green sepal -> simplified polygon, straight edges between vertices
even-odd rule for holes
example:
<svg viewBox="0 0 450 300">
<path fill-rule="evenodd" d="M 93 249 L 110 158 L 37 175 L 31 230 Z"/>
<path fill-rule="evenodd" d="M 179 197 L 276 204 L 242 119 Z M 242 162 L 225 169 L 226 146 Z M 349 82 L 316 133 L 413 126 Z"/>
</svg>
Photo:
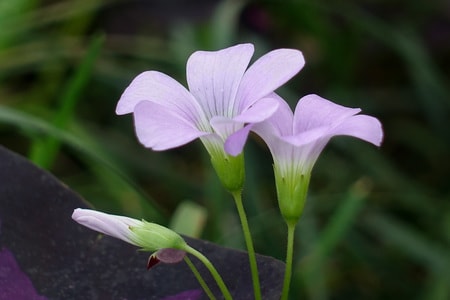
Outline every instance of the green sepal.
<svg viewBox="0 0 450 300">
<path fill-rule="evenodd" d="M 227 154 L 223 151 L 219 151 L 211 155 L 211 161 L 214 168 L 222 184 L 226 190 L 232 193 L 241 191 L 243 189 L 245 178 L 245 170 L 244 157 L 243 152 L 237 156 L 232 156 Z"/>
<path fill-rule="evenodd" d="M 167 248 L 184 250 L 187 245 L 183 238 L 175 232 L 165 227 L 158 224 L 152 223 L 142 220 L 141 225 L 137 226 L 132 226 L 129 228 L 132 233 L 130 239 L 137 245 L 142 248 L 143 251 L 147 251 L 151 252 Z"/>
<path fill-rule="evenodd" d="M 282 215 L 286 222 L 293 223 L 297 223 L 302 214 L 306 200 L 310 177 L 310 173 L 304 174 L 290 170 L 287 172 L 281 172 L 274 165 L 274 170 L 279 207 Z"/>
</svg>

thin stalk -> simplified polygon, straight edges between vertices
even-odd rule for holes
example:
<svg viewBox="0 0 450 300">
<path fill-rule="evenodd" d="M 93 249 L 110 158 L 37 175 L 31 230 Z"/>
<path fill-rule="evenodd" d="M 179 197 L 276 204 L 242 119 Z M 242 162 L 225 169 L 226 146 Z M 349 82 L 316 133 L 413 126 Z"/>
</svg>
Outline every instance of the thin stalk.
<svg viewBox="0 0 450 300">
<path fill-rule="evenodd" d="M 260 300 L 262 299 L 259 279 L 259 275 L 257 265 L 255 252 L 250 231 L 245 211 L 243 205 L 242 200 L 242 196 L 241 192 L 233 192 L 232 194 L 236 204 L 237 210 L 239 215 L 244 236 L 247 248 L 253 284 L 254 296 L 256 300 Z"/>
<path fill-rule="evenodd" d="M 195 266 L 187 255 L 184 258 L 185 261 L 190 268 L 194 275 L 205 292 L 209 298 L 209 299 L 213 300 L 217 299 L 215 297 L 209 288 L 201 275 Z"/>
<path fill-rule="evenodd" d="M 193 255 L 201 261 L 208 269 L 215 280 L 225 299 L 226 300 L 232 300 L 232 297 L 222 278 L 218 272 L 209 260 L 200 252 L 193 248 L 188 245 L 187 245 L 185 249 L 182 249 L 189 253 Z"/>
<path fill-rule="evenodd" d="M 294 235 L 296 226 L 296 222 L 287 222 L 288 233 L 287 234 L 287 242 L 286 261 L 286 265 L 284 279 L 283 284 L 282 295 L 281 300 L 288 300 L 291 279 L 292 271 L 293 254 L 294 242 Z"/>
</svg>

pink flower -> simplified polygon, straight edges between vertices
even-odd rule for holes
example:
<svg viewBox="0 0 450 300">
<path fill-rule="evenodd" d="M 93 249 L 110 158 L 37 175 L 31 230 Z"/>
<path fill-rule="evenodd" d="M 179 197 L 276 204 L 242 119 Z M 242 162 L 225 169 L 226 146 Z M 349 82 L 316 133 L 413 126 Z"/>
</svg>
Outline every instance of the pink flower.
<svg viewBox="0 0 450 300">
<path fill-rule="evenodd" d="M 299 100 L 294 113 L 283 99 L 274 94 L 273 98 L 279 102 L 279 108 L 272 116 L 263 122 L 254 125 L 246 129 L 255 131 L 267 144 L 272 154 L 279 202 L 282 213 L 285 218 L 293 221 L 297 221 L 302 212 L 311 173 L 313 167 L 321 152 L 332 137 L 342 135 L 353 136 L 378 146 L 380 145 L 383 137 L 381 123 L 374 117 L 358 114 L 361 110 L 357 108 L 350 108 L 335 104 L 317 95 L 307 95 Z M 234 143 L 232 138 L 225 145 L 226 151 L 232 155 L 241 151 L 243 143 Z M 234 135 L 247 135 L 240 132 Z"/>
<path fill-rule="evenodd" d="M 344 107 L 316 95 L 308 95 L 300 99 L 293 114 L 287 103 L 280 99 L 280 108 L 267 122 L 254 126 L 253 130 L 264 139 L 270 149 L 276 164 L 282 169 L 295 168 L 297 172 L 304 174 L 309 173 L 324 147 L 332 137 L 340 135 L 352 136 L 366 141 L 380 147 L 383 135 L 381 124 L 376 118 L 365 115 L 360 115 L 361 109 Z"/>
<path fill-rule="evenodd" d="M 190 56 L 187 63 L 187 81 L 189 90 L 169 76 L 157 71 L 143 72 L 135 78 L 124 92 L 117 105 L 116 114 L 134 113 L 137 137 L 142 144 L 154 150 L 165 150 L 183 145 L 200 137 L 210 154 L 222 151 L 224 142 L 234 133 L 251 124 L 265 120 L 275 112 L 278 106 L 278 102 L 267 96 L 294 76 L 304 66 L 304 60 L 300 51 L 289 49 L 280 49 L 267 53 L 247 68 L 254 51 L 253 44 L 241 44 L 218 51 L 197 51 Z"/>
</svg>

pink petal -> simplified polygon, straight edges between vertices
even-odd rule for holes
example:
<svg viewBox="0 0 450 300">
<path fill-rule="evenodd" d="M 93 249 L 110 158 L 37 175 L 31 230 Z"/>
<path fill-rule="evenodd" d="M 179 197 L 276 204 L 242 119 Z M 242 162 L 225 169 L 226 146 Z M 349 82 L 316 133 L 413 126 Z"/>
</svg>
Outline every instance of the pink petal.
<svg viewBox="0 0 450 300">
<path fill-rule="evenodd" d="M 211 119 L 210 123 L 215 133 L 217 133 L 222 139 L 224 141 L 231 135 L 245 125 L 241 122 L 238 122 L 226 117 L 216 116 Z"/>
<path fill-rule="evenodd" d="M 376 145 L 380 145 L 383 135 L 380 122 L 375 118 L 364 115 L 355 115 L 361 111 L 359 108 L 350 108 L 339 105 L 320 97 L 316 95 L 307 95 L 300 100 L 296 108 L 294 116 L 294 135 L 285 137 L 282 139 L 299 147 L 322 139 L 329 139 L 334 136 L 339 135 L 346 135 L 356 137 L 372 143 Z"/>
<path fill-rule="evenodd" d="M 129 238 L 132 233 L 129 229 L 130 226 L 138 226 L 141 222 L 135 219 L 130 218 L 122 216 L 112 215 L 93 210 L 87 209 L 75 209 L 72 215 L 72 219 L 82 225 L 99 232 L 122 240 L 132 244 L 136 244 Z"/>
<path fill-rule="evenodd" d="M 254 48 L 252 44 L 243 44 L 217 51 L 198 51 L 192 54 L 187 63 L 187 79 L 190 91 L 201 105 L 208 118 L 219 115 L 224 116 L 231 116 L 236 93 L 243 75 L 253 54 Z"/>
<path fill-rule="evenodd" d="M 300 133 L 296 135 L 282 137 L 282 141 L 283 140 L 293 145 L 298 146 L 302 146 L 315 142 L 320 139 L 327 138 L 330 134 L 330 127 L 324 126 L 322 127 L 317 127 Z"/>
<path fill-rule="evenodd" d="M 242 152 L 250 131 L 252 129 L 253 123 L 242 128 L 231 135 L 226 139 L 224 146 L 225 151 L 229 154 L 233 156 L 237 156 L 238 155 Z"/>
<path fill-rule="evenodd" d="M 255 123 L 260 122 L 268 118 L 274 114 L 277 110 L 279 105 L 278 101 L 272 98 L 263 98 L 255 103 L 238 116 L 233 118 L 234 121 L 245 123 Z"/>
<path fill-rule="evenodd" d="M 334 135 L 343 135 L 352 136 L 363 140 L 371 143 L 377 146 L 380 146 L 383 138 L 383 133 L 382 126 L 379 120 L 373 117 L 365 115 L 356 115 L 348 119 L 333 130 L 332 133 Z"/>
<path fill-rule="evenodd" d="M 360 112 L 361 110 L 357 108 L 349 108 L 336 104 L 317 95 L 311 94 L 301 98 L 298 103 L 294 113 L 294 134 L 298 134 L 305 131 L 318 127 L 337 125 L 347 118 Z"/>
<path fill-rule="evenodd" d="M 155 102 L 172 110 L 187 120 L 191 120 L 192 122 L 196 122 L 201 119 L 202 113 L 200 107 L 194 98 L 185 87 L 172 78 L 160 72 L 154 71 L 148 71 L 142 73 L 136 77 L 126 89 L 122 95 L 117 105 L 116 110 L 116 114 L 125 114 L 133 112 L 138 103 L 145 100 Z"/>
<path fill-rule="evenodd" d="M 251 123 L 236 131 L 232 134 L 226 139 L 224 147 L 226 152 L 231 155 L 236 156 L 242 152 L 249 133 L 255 123 L 263 121 L 277 114 L 279 110 L 279 106 L 283 106 L 284 104 L 278 100 L 282 99 L 275 95 L 271 98 L 265 98 L 258 101 L 246 111 L 240 115 L 234 118 L 232 120 L 244 123 Z M 292 116 L 292 113 L 289 108 L 289 110 Z M 272 129 L 271 125 L 268 126 Z"/>
<path fill-rule="evenodd" d="M 198 129 L 191 123 L 181 117 L 176 112 L 156 103 L 148 101 L 141 101 L 136 107 L 134 112 L 136 133 L 139 140 L 143 145 L 156 151 L 171 149 L 185 144 L 199 137 L 210 133 L 201 131 Z"/>
<path fill-rule="evenodd" d="M 264 139 L 268 138 L 268 136 L 273 135 L 279 137 L 292 135 L 293 130 L 292 132 L 293 113 L 288 103 L 281 98 L 277 95 L 273 93 L 270 97 L 278 102 L 278 108 L 273 115 L 269 117 L 266 121 L 257 124 L 253 127 L 253 131 L 254 131 Z"/>
<path fill-rule="evenodd" d="M 302 54 L 300 51 L 291 49 L 279 49 L 270 52 L 260 58 L 246 71 L 244 75 L 236 97 L 239 102 L 238 111 L 242 111 L 250 106 L 257 100 L 266 96 L 274 91 L 289 80 L 303 68 L 305 62 Z"/>
</svg>

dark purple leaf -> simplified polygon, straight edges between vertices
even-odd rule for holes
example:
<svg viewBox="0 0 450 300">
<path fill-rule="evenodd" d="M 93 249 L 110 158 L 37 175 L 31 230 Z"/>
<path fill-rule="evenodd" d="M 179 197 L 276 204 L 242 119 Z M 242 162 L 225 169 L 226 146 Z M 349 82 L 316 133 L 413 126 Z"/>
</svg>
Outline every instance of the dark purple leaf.
<svg viewBox="0 0 450 300">
<path fill-rule="evenodd" d="M 38 168 L 20 156 L 0 147 L 0 218 L 1 222 L 0 241 L 0 249 L 8 249 L 15 259 L 23 277 L 14 278 L 30 278 L 28 287 L 36 290 L 21 289 L 25 292 L 44 296 L 50 299 L 158 299 L 191 291 L 201 291 L 201 299 L 207 298 L 195 277 L 184 262 L 176 264 L 158 264 L 147 271 L 146 267 L 149 254 L 119 240 L 108 237 L 98 238 L 98 234 L 78 224 L 70 218 L 74 208 L 89 206 L 86 202 L 50 174 Z M 202 240 L 186 238 L 188 243 L 206 255 L 214 264 L 223 277 L 235 299 L 252 299 L 252 285 L 247 253 L 221 247 Z M 278 299 L 281 291 L 284 266 L 282 262 L 268 257 L 258 256 L 258 263 L 264 299 Z M 221 294 L 209 273 L 195 258 L 191 258 L 211 288 L 212 292 L 220 298 Z M 25 285 L 21 279 L 17 282 L 6 283 L 12 285 L 21 282 Z"/>
<path fill-rule="evenodd" d="M 39 300 L 44 300 L 47 298 L 38 295 L 34 288 L 32 283 L 26 274 L 22 272 L 13 255 L 8 249 L 4 248 L 0 250 L 0 299 L 13 299 L 18 300 L 22 299 Z"/>
</svg>

